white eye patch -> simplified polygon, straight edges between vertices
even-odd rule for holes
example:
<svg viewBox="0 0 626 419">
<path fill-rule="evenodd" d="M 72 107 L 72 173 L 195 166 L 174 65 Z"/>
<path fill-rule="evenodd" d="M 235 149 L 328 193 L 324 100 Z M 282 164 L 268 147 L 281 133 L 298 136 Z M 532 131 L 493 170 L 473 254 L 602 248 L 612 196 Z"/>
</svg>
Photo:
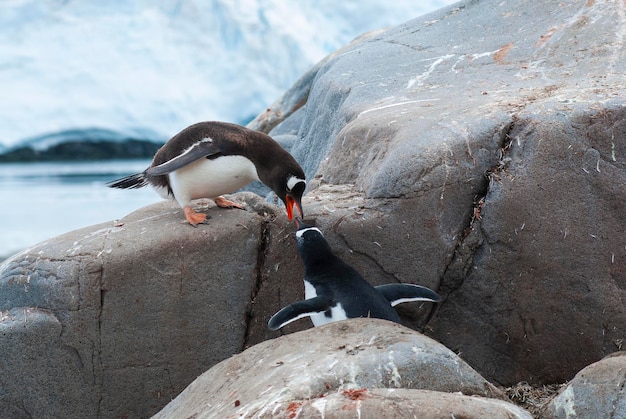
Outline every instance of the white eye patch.
<svg viewBox="0 0 626 419">
<path fill-rule="evenodd" d="M 289 191 L 293 190 L 293 189 L 297 184 L 301 182 L 305 184 L 306 186 L 306 181 L 295 176 L 291 176 L 288 180 L 287 183 L 287 187 Z"/>
</svg>

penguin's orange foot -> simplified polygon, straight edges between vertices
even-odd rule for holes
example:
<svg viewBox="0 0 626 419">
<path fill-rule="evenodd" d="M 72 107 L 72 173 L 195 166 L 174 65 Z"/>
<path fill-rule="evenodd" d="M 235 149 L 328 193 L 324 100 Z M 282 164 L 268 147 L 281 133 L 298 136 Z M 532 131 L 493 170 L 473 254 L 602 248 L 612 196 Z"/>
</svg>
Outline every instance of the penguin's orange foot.
<svg viewBox="0 0 626 419">
<path fill-rule="evenodd" d="M 218 197 L 214 199 L 214 201 L 218 207 L 225 208 L 230 208 L 245 209 L 242 205 L 227 199 L 222 196 L 218 196 Z"/>
<path fill-rule="evenodd" d="M 185 216 L 187 220 L 191 225 L 195 227 L 199 224 L 202 223 L 206 223 L 206 222 L 210 217 L 203 213 L 198 213 L 193 210 L 190 206 L 186 206 L 183 208 Z"/>
</svg>

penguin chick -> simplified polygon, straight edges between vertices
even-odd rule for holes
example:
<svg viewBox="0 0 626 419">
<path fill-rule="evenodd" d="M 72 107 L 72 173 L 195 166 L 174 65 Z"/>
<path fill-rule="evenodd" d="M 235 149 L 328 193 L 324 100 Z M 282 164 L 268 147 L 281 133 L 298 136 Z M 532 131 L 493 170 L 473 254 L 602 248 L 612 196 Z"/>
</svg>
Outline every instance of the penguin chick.
<svg viewBox="0 0 626 419">
<path fill-rule="evenodd" d="M 418 301 L 441 302 L 441 298 L 438 294 L 426 287 L 410 284 L 390 284 L 373 287 L 353 268 L 335 256 L 320 230 L 314 226 L 308 225 L 296 218 L 297 230 L 296 235 L 297 247 L 305 269 L 304 281 L 305 289 L 305 300 L 294 303 L 285 307 L 272 316 L 268 324 L 269 330 L 277 330 L 294 321 L 309 316 L 315 326 L 350 318 L 367 317 L 378 318 L 401 323 L 400 317 L 393 307 L 400 303 Z"/>
</svg>

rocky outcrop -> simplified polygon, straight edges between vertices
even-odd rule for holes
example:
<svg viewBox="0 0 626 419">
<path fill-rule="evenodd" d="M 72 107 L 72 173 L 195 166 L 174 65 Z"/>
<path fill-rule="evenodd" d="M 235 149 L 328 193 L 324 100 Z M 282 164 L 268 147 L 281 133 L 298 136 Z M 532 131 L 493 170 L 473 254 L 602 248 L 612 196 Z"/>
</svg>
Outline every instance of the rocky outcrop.
<svg viewBox="0 0 626 419">
<path fill-rule="evenodd" d="M 486 381 L 456 355 L 440 344 L 418 333 L 387 321 L 375 319 L 357 319 L 332 324 L 264 342 L 222 362 L 202 375 L 154 418 L 265 417 L 354 417 L 355 412 L 363 412 L 366 417 L 449 417 L 453 416 L 530 418 L 529 414 L 518 407 L 502 401 L 484 398 L 471 398 L 459 394 L 502 397 L 502 393 Z"/>
<path fill-rule="evenodd" d="M 539 416 L 542 419 L 571 418 L 621 418 L 626 417 L 626 352 L 622 351 L 611 355 L 585 368 L 577 374 L 571 382 L 561 390 L 560 394 L 547 404 Z"/>
<path fill-rule="evenodd" d="M 423 332 L 448 347 L 492 383 L 508 386 L 523 380 L 531 384 L 563 383 L 593 362 L 621 349 L 626 335 L 626 203 L 626 93 L 623 88 L 626 65 L 623 30 L 626 13 L 623 3 L 604 1 L 535 1 L 466 1 L 356 43 L 327 61 L 277 105 L 288 107 L 265 118 L 272 135 L 285 135 L 311 181 L 304 202 L 306 220 L 317 224 L 336 253 L 373 283 L 412 282 L 437 290 L 446 300 L 432 313 L 429 305 L 409 304 L 398 306 L 404 325 Z M 194 229 L 182 223 L 180 209 L 170 202 L 148 207 L 128 216 L 119 226 L 105 224 L 73 232 L 37 246 L 4 262 L 0 270 L 1 350 L 12 354 L 0 370 L 2 410 L 36 416 L 44 409 L 58 416 L 140 416 L 155 413 L 204 370 L 259 342 L 311 327 L 307 319 L 292 323 L 281 332 L 269 332 L 266 325 L 271 314 L 302 297 L 302 272 L 293 241 L 294 228 L 274 206 L 246 193 L 234 198 L 246 201 L 249 212 L 210 209 L 211 223 Z"/>
<path fill-rule="evenodd" d="M 622 32 L 606 29 L 624 27 L 624 4 L 604 1 L 493 2 L 464 2 L 385 32 L 338 55 L 319 70 L 306 105 L 294 115 L 303 121 L 292 154 L 329 190 L 351 184 L 363 199 L 365 208 L 340 213 L 329 211 L 316 220 L 329 235 L 336 235 L 339 250 L 372 278 L 406 282 L 420 282 L 448 296 L 429 325 L 430 335 L 461 354 L 486 377 L 507 386 L 523 380 L 534 384 L 564 382 L 585 366 L 620 348 L 626 334 L 626 248 L 622 232 L 626 230 L 626 175 L 626 97 L 623 87 L 626 59 Z M 331 209 L 341 197 L 339 192 L 333 201 L 324 203 Z"/>
<path fill-rule="evenodd" d="M 4 354 L 0 371 L 0 405 L 4 411 L 18 411 L 25 417 L 145 417 L 156 412 L 210 366 L 243 350 L 246 338 L 249 305 L 258 285 L 268 222 L 274 209 L 256 195 L 245 193 L 237 197 L 249 210 L 218 210 L 211 204 L 211 224 L 195 229 L 186 224 L 180 208 L 173 203 L 166 202 L 147 207 L 121 220 L 71 232 L 28 250 L 1 264 L 0 293 L 0 353 Z M 277 220 L 274 230 L 286 225 Z"/>
</svg>

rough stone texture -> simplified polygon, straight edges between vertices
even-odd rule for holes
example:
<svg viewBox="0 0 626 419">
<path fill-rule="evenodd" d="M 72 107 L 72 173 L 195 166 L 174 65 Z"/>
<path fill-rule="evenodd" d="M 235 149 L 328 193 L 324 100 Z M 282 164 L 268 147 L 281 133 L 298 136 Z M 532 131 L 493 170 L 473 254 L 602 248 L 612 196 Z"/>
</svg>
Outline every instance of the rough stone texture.
<svg viewBox="0 0 626 419">
<path fill-rule="evenodd" d="M 622 348 L 626 333 L 626 90 L 625 3 L 595 0 L 562 1 L 492 0 L 463 2 L 352 44 L 318 65 L 255 123 L 285 141 L 304 168 L 310 181 L 304 204 L 306 218 L 321 228 L 334 251 L 376 285 L 391 282 L 414 282 L 438 291 L 446 299 L 433 310 L 431 304 L 408 304 L 397 306 L 405 325 L 422 331 L 448 347 L 489 380 L 507 387 L 523 380 L 532 384 L 564 383 L 586 366 Z M 0 268 L 1 351 L 11 355 L 0 360 L 0 413 L 37 416 L 43 410 L 62 417 L 107 417 L 145 415 L 156 411 L 204 370 L 248 346 L 310 327 L 310 320 L 300 320 L 277 332 L 267 330 L 266 320 L 280 308 L 303 297 L 302 272 L 293 241 L 293 227 L 276 208 L 246 193 L 247 212 L 211 209 L 211 224 L 194 229 L 184 223 L 179 207 L 167 202 L 140 210 L 125 219 L 122 228 L 107 224 L 80 230 L 39 245 L 3 263 Z"/>
<path fill-rule="evenodd" d="M 267 221 L 275 210 L 253 194 L 241 194 L 234 198 L 248 203 L 249 211 L 209 208 L 210 223 L 194 229 L 185 223 L 181 210 L 173 203 L 165 202 L 147 207 L 124 218 L 119 225 L 103 224 L 72 232 L 37 246 L 4 262 L 0 268 L 0 354 L 0 412 L 18 412 L 29 417 L 145 417 L 157 411 L 207 368 L 243 349 L 250 301 L 257 287 L 259 251 Z M 269 212 L 268 217 L 256 213 Z"/>
<path fill-rule="evenodd" d="M 555 398 L 551 400 L 539 415 L 540 419 L 573 418 L 626 418 L 626 352 L 622 351 L 611 355 L 583 369 L 574 378 Z"/>
<path fill-rule="evenodd" d="M 307 211 L 356 268 L 384 281 L 417 282 L 435 289 L 446 298 L 425 331 L 455 351 L 488 378 L 506 386 L 521 381 L 543 384 L 565 382 L 583 367 L 622 347 L 626 332 L 626 205 L 621 197 L 626 196 L 626 50 L 623 45 L 626 11 L 622 1 L 464 1 L 390 30 L 344 50 L 318 68 L 306 105 L 298 110 L 299 138 L 291 150 L 315 182 L 308 193 L 316 195 L 315 184 L 327 187 L 324 193 L 349 187 L 365 200 L 361 208 L 332 212 L 333 201 Z"/>
<path fill-rule="evenodd" d="M 424 390 L 394 389 L 356 389 L 354 390 L 344 390 L 328 394 L 321 398 L 299 400 L 281 404 L 270 411 L 262 411 L 254 418 L 315 418 L 322 417 L 336 419 L 349 419 L 412 418 L 435 419 L 462 418 L 483 418 L 532 419 L 531 414 L 519 407 L 507 402 L 475 396 L 469 396 Z M 209 414 L 200 417 L 214 417 Z"/>
<path fill-rule="evenodd" d="M 266 341 L 220 363 L 199 377 L 182 393 L 159 413 L 154 418 L 223 417 L 284 417 L 277 412 L 288 411 L 291 404 L 305 401 L 323 403 L 327 395 L 343 391 L 348 393 L 361 389 L 391 388 L 424 389 L 448 393 L 457 392 L 492 397 L 503 397 L 501 393 L 451 351 L 429 338 L 395 323 L 376 319 L 355 319 L 335 323 Z"/>
<path fill-rule="evenodd" d="M 63 322 L 51 310 L 28 307 L 17 307 L 0 312 L 0 409 L 0 417 L 14 419 L 40 417 L 54 417 L 58 411 L 68 417 L 94 417 L 95 408 L 98 404 L 99 395 L 95 390 L 93 383 L 95 378 L 91 370 L 91 353 L 87 360 L 82 357 L 87 353 L 76 347 L 82 342 L 88 342 L 90 337 L 87 333 L 75 338 L 75 342 L 68 342 Z"/>
<path fill-rule="evenodd" d="M 512 140 L 503 169 L 492 174 L 482 213 L 482 221 L 472 228 L 478 229 L 472 264 L 461 284 L 441 309 L 433 326 L 446 345 L 459 351 L 485 375 L 502 383 L 521 381 L 550 383 L 566 381 L 579 369 L 620 348 L 626 332 L 626 252 L 624 235 L 615 233 L 626 229 L 626 204 L 617 197 L 626 195 L 625 151 L 626 147 L 626 108 L 608 109 L 599 114 L 574 109 L 554 115 L 522 114 L 509 134 Z M 611 159 L 611 137 L 620 137 L 621 163 Z M 468 328 L 489 331 L 481 336 L 457 332 Z M 484 358 L 487 352 L 493 356 L 491 360 Z"/>
</svg>

